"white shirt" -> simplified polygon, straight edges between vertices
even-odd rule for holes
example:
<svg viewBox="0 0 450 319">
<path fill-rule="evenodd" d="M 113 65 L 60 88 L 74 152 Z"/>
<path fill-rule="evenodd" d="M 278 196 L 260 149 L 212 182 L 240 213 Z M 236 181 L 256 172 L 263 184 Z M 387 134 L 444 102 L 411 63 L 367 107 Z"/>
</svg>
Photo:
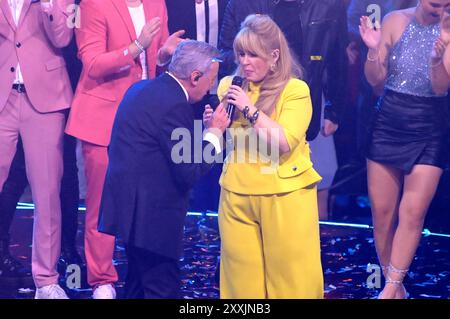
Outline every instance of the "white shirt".
<svg viewBox="0 0 450 319">
<path fill-rule="evenodd" d="M 17 27 L 19 21 L 24 1 L 25 0 L 8 0 L 11 11 L 12 16 L 14 21 Z M 24 83 L 19 63 L 18 63 L 16 67 L 15 77 L 14 84 L 22 84 Z"/>
<path fill-rule="evenodd" d="M 202 3 L 196 3 L 196 20 L 197 40 L 205 42 L 207 37 L 206 36 L 206 20 L 205 5 L 209 6 L 208 7 L 209 17 L 209 22 L 208 43 L 216 47 L 217 47 L 218 43 L 219 18 L 218 9 L 218 5 L 217 0 L 210 0 L 206 1 L 202 1 Z"/>
<path fill-rule="evenodd" d="M 146 21 L 145 18 L 145 14 L 143 5 L 142 3 L 137 7 L 128 7 L 129 12 L 135 29 L 136 35 L 138 36 L 141 34 L 142 30 L 145 25 Z M 141 63 L 143 71 L 142 74 L 142 79 L 148 79 L 148 74 L 146 58 L 146 52 L 144 51 L 139 56 Z"/>
<path fill-rule="evenodd" d="M 215 149 L 216 153 L 217 154 L 218 154 L 222 152 L 222 148 L 219 140 L 217 136 L 211 132 L 206 132 L 203 137 L 203 140 L 212 143 Z M 169 72 L 165 72 L 169 75 L 179 84 L 183 91 L 186 97 L 186 100 L 189 101 L 189 96 L 187 91 L 182 84 L 174 75 Z"/>
<path fill-rule="evenodd" d="M 206 42 L 206 39 L 208 39 L 208 43 L 217 48 L 218 43 L 219 23 L 219 17 L 218 0 L 206 0 L 201 3 L 195 3 L 196 17 L 196 29 L 197 39 L 195 40 Z M 217 77 L 213 86 L 210 91 L 213 93 L 217 93 L 218 81 Z M 206 17 L 205 6 L 208 6 L 209 19 L 210 20 L 206 21 Z M 208 38 L 206 35 L 206 25 L 207 21 L 209 27 Z"/>
<path fill-rule="evenodd" d="M 13 19 L 17 26 L 23 6 L 24 0 L 8 0 L 11 11 L 13 18 Z"/>
<path fill-rule="evenodd" d="M 197 24 L 197 41 L 201 41 L 205 42 L 207 38 L 209 43 L 217 48 L 218 39 L 219 33 L 219 6 L 217 2 L 219 0 L 205 0 L 200 3 L 195 2 L 195 16 Z M 217 92 L 217 87 L 219 84 L 217 77 L 210 92 L 215 93 Z M 206 6 L 208 6 L 209 19 L 210 20 L 206 21 Z M 208 22 L 209 31 L 208 33 L 208 37 L 206 37 L 206 22 Z"/>
<path fill-rule="evenodd" d="M 18 25 L 22 10 L 24 2 L 24 0 L 8 0 L 8 4 L 9 4 L 12 16 L 16 26 Z M 16 67 L 14 84 L 23 84 L 24 82 L 22 74 L 19 63 L 18 63 Z M 43 10 L 50 10 L 52 6 L 52 0 L 49 1 L 51 2 L 47 3 L 41 3 L 41 6 Z"/>
</svg>

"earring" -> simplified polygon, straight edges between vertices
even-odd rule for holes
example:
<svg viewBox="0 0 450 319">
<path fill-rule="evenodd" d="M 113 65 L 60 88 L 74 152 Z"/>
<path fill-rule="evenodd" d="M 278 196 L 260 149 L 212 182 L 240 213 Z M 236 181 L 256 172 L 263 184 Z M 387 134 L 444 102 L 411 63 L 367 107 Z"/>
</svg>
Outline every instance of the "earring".
<svg viewBox="0 0 450 319">
<path fill-rule="evenodd" d="M 276 68 L 276 63 L 274 63 L 270 65 L 270 70 L 273 72 L 275 72 Z"/>
</svg>

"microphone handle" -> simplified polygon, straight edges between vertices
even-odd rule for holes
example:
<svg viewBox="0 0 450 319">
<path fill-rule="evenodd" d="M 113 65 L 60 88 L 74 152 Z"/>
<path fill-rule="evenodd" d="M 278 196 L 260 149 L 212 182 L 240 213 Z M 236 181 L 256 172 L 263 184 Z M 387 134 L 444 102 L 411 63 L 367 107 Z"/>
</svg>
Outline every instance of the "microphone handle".
<svg viewBox="0 0 450 319">
<path fill-rule="evenodd" d="M 231 104 L 228 104 L 227 110 L 227 114 L 229 118 L 229 119 L 233 120 L 235 108 L 235 105 Z"/>
</svg>

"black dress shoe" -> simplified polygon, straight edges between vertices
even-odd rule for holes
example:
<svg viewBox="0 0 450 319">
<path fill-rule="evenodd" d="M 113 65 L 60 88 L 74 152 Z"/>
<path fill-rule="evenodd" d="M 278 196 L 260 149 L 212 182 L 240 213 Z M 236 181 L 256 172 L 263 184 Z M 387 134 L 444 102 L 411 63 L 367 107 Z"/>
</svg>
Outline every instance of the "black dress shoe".
<svg viewBox="0 0 450 319">
<path fill-rule="evenodd" d="M 13 278 L 17 277 L 20 278 L 27 277 L 31 277 L 31 273 L 30 270 L 26 269 L 21 263 L 8 254 L 8 255 L 0 257 L 0 277 L 6 278 L 5 277 Z"/>
<path fill-rule="evenodd" d="M 30 287 L 34 286 L 32 275 L 30 270 L 25 267 L 18 261 L 8 254 L 0 256 L 0 286 L 11 287 Z"/>
<path fill-rule="evenodd" d="M 87 281 L 87 271 L 86 266 L 83 260 L 78 252 L 75 247 L 68 248 L 64 246 L 61 251 L 61 255 L 57 266 L 59 275 L 60 273 L 61 286 L 66 286 L 67 282 L 66 281 L 71 274 L 73 274 L 74 268 L 67 268 L 71 265 L 75 265 L 79 266 L 81 278 L 80 279 L 80 288 L 84 289 L 89 288 Z"/>
</svg>

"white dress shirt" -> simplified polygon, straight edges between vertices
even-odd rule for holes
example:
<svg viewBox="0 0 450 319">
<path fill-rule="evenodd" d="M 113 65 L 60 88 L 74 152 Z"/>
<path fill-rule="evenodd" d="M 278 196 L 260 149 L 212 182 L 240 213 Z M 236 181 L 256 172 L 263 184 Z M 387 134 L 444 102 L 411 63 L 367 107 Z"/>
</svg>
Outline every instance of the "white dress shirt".
<svg viewBox="0 0 450 319">
<path fill-rule="evenodd" d="M 209 0 L 207 1 L 202 1 L 202 3 L 196 3 L 196 20 L 197 40 L 205 42 L 208 40 L 208 43 L 216 47 L 217 47 L 218 43 L 219 20 L 218 7 L 218 0 Z M 209 30 L 207 38 L 206 33 L 206 17 L 205 6 L 208 6 L 209 19 L 208 24 Z"/>
<path fill-rule="evenodd" d="M 138 37 L 139 37 L 146 22 L 145 17 L 144 7 L 142 3 L 137 7 L 128 7 L 129 12 L 135 29 L 136 35 Z M 148 79 L 148 74 L 146 58 L 146 52 L 144 51 L 139 56 L 141 63 L 143 71 L 142 75 L 142 79 Z"/>
</svg>

